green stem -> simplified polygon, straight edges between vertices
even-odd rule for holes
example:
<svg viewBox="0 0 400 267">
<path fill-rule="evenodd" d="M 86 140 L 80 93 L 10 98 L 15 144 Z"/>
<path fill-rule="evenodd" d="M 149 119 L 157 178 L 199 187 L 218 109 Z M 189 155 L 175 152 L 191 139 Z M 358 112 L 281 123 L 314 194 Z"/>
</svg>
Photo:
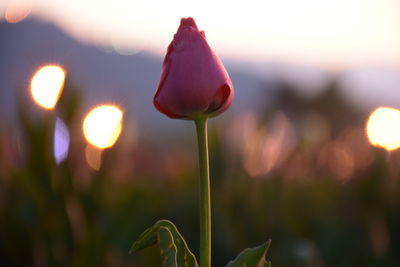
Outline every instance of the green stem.
<svg viewBox="0 0 400 267">
<path fill-rule="evenodd" d="M 200 172 L 200 267 L 211 267 L 211 220 L 210 189 L 209 166 L 208 151 L 207 122 L 207 118 L 195 119 L 198 141 L 199 162 Z"/>
</svg>

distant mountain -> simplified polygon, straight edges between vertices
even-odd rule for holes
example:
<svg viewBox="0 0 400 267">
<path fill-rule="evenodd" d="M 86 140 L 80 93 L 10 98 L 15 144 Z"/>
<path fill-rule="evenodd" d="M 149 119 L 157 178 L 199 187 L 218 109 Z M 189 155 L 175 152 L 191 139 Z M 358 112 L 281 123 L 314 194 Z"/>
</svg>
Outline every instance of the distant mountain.
<svg viewBox="0 0 400 267">
<path fill-rule="evenodd" d="M 138 121 L 142 131 L 151 130 L 175 131 L 175 128 L 188 129 L 193 125 L 177 120 L 170 120 L 155 110 L 152 101 L 160 75 L 162 60 L 162 56 L 143 52 L 128 56 L 107 52 L 93 45 L 83 44 L 66 34 L 55 25 L 31 18 L 15 24 L 0 22 L 0 122 L 8 120 L 12 121 L 15 115 L 15 98 L 17 90 L 21 90 L 29 96 L 29 82 L 32 75 L 39 66 L 51 63 L 58 63 L 67 68 L 73 82 L 82 90 L 84 111 L 95 105 L 106 102 L 111 102 L 122 106 L 127 112 L 127 116 Z M 360 66 L 356 69 L 348 70 L 333 75 L 328 71 L 316 67 L 272 62 L 250 62 L 226 58 L 222 58 L 235 86 L 235 99 L 231 109 L 218 119 L 228 118 L 238 112 L 265 109 L 279 94 L 280 79 L 292 83 L 293 87 L 306 95 L 314 95 L 322 90 L 333 77 L 338 79 L 338 88 L 355 106 L 369 109 L 378 105 L 387 105 L 400 107 L 400 70 L 366 66 Z"/>
<path fill-rule="evenodd" d="M 33 19 L 29 19 L 16 24 L 0 23 L 0 111 L 3 118 L 11 118 L 14 114 L 15 90 L 29 88 L 29 81 L 35 69 L 44 64 L 57 63 L 66 67 L 71 75 L 72 81 L 78 84 L 83 90 L 85 108 L 104 102 L 111 102 L 119 104 L 138 120 L 145 127 L 153 125 L 167 125 L 171 127 L 171 122 L 153 108 L 152 99 L 160 75 L 162 60 L 160 56 L 150 54 L 146 52 L 141 52 L 131 56 L 124 56 L 113 53 L 109 53 L 102 51 L 96 47 L 81 43 L 70 37 L 54 25 L 46 23 Z M 230 112 L 256 108 L 255 103 L 259 102 L 261 92 L 265 91 L 265 83 L 249 73 L 239 72 L 234 66 L 239 66 L 238 62 L 233 62 L 226 66 L 234 83 L 236 96 L 234 104 Z"/>
</svg>

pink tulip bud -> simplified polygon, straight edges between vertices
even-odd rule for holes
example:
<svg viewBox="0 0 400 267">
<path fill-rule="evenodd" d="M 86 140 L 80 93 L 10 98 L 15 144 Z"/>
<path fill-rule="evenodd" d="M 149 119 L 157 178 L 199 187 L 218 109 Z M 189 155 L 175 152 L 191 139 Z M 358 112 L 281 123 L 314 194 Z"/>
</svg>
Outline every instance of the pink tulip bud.
<svg viewBox="0 0 400 267">
<path fill-rule="evenodd" d="M 233 86 L 229 76 L 218 56 L 214 53 L 208 44 L 205 36 L 204 31 L 199 31 L 193 18 L 182 18 L 179 28 L 168 48 L 163 64 L 161 78 L 154 99 L 154 106 L 161 112 L 172 118 L 183 119 L 196 119 L 202 117 L 213 117 L 225 111 L 231 104 L 233 100 L 234 92 Z"/>
</svg>

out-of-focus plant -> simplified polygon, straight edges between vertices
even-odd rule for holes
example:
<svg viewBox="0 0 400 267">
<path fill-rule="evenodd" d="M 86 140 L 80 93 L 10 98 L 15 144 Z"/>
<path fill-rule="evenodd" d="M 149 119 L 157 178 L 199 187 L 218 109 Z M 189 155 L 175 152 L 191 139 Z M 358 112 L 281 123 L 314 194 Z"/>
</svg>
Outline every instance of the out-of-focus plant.
<svg viewBox="0 0 400 267">
<path fill-rule="evenodd" d="M 190 18 L 181 18 L 181 24 L 170 45 L 164 60 L 161 78 L 154 99 L 154 104 L 157 109 L 171 118 L 178 119 L 192 120 L 195 122 L 198 140 L 200 175 L 200 267 L 211 267 L 211 207 L 207 121 L 209 117 L 213 117 L 223 112 L 231 105 L 234 95 L 234 90 L 231 80 L 222 63 L 209 46 L 206 39 L 204 31 L 199 31 L 194 20 Z M 154 244 L 159 246 L 162 263 L 164 267 L 193 267 L 198 266 L 195 256 L 191 253 L 182 237 L 172 222 L 164 220 L 158 222 L 153 226 L 145 231 L 132 246 L 131 253 Z M 227 265 L 231 267 L 240 266 L 270 266 L 265 257 L 270 241 L 259 247 L 245 250 L 234 260 Z"/>
<path fill-rule="evenodd" d="M 248 244 L 262 244 L 266 235 L 275 240 L 267 255 L 277 266 L 300 267 L 343 266 L 400 266 L 400 153 L 399 148 L 388 151 L 369 145 L 365 125 L 370 114 L 345 100 L 340 94 L 340 82 L 333 86 L 329 83 L 315 96 L 302 97 L 296 89 L 296 83 L 277 83 L 274 100 L 268 95 L 264 110 L 247 116 L 235 113 L 218 122 L 209 119 L 210 164 L 213 205 L 213 266 L 223 266 Z M 179 133 L 172 136 L 165 132 L 146 131 L 132 134 L 130 112 L 124 113 L 124 127 L 117 142 L 110 148 L 99 150 L 85 141 L 81 128 L 86 109 L 83 105 L 85 88 L 77 88 L 72 81 L 73 68 L 67 70 L 61 94 L 52 109 L 43 109 L 33 105 L 29 88 L 24 89 L 17 102 L 18 115 L 10 124 L 5 116 L 1 117 L 0 126 L 0 266 L 160 266 L 159 251 L 154 247 L 142 250 L 133 258 L 127 252 L 132 237 L 160 218 L 168 218 L 178 226 L 188 245 L 195 252 L 199 251 L 198 238 L 196 166 L 191 159 L 191 143 Z M 268 144 L 280 131 L 292 141 L 288 146 L 283 142 L 276 142 L 274 151 L 262 149 L 258 144 Z M 57 161 L 54 143 L 67 141 L 65 130 L 69 132 L 68 153 Z M 390 123 L 378 128 L 382 136 L 395 134 L 396 124 Z M 256 173 L 250 172 L 247 163 L 250 158 L 255 158 L 263 171 Z M 161 221 L 156 225 L 172 229 L 168 223 Z M 276 153 L 280 153 L 279 159 L 270 164 Z M 167 237 L 163 228 L 159 234 Z M 57 120 L 64 122 L 57 127 Z M 55 132 L 60 132 L 56 141 Z M 30 81 L 19 81 L 26 85 Z"/>
</svg>

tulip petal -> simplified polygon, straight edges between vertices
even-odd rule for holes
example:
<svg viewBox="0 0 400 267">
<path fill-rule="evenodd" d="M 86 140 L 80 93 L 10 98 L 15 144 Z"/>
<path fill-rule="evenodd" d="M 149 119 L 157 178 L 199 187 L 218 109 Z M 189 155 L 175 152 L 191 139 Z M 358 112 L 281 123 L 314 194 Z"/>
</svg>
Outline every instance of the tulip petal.
<svg viewBox="0 0 400 267">
<path fill-rule="evenodd" d="M 161 112 L 162 113 L 166 114 L 168 117 L 176 119 L 180 119 L 186 117 L 175 113 L 174 113 L 170 110 L 166 108 L 165 108 L 158 102 L 156 97 L 154 97 L 153 103 L 157 110 Z"/>
<path fill-rule="evenodd" d="M 218 56 L 214 53 L 208 44 L 203 31 L 199 31 L 194 20 L 190 18 L 181 18 L 181 23 L 173 40 L 168 47 L 163 63 L 161 77 L 153 101 L 155 106 L 159 111 L 172 118 L 187 119 L 193 119 L 199 116 L 215 116 L 223 112 L 229 107 L 233 100 L 234 90 L 230 78 Z"/>
<path fill-rule="evenodd" d="M 212 101 L 207 110 L 207 113 L 211 114 L 215 112 L 220 110 L 222 106 L 226 103 L 231 93 L 231 89 L 229 85 L 227 84 L 222 85 L 215 94 Z"/>
<path fill-rule="evenodd" d="M 191 17 L 187 17 L 189 18 L 181 18 L 181 20 L 180 27 L 185 26 L 189 26 L 195 28 L 197 31 L 198 29 L 198 28 L 193 18 Z"/>
</svg>

